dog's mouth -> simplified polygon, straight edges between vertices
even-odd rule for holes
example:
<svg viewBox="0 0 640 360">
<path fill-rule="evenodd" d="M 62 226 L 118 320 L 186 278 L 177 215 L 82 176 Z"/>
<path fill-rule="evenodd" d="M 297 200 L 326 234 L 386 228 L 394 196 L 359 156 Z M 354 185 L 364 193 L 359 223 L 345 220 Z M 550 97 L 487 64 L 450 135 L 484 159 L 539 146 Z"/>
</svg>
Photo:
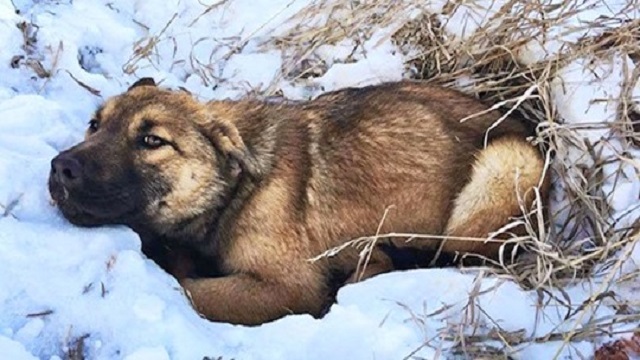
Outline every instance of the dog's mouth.
<svg viewBox="0 0 640 360">
<path fill-rule="evenodd" d="M 80 205 L 81 203 L 76 201 L 70 197 L 70 192 L 64 185 L 57 181 L 52 177 L 49 178 L 49 192 L 53 203 L 60 211 L 65 218 L 74 225 L 91 227 L 105 224 L 105 221 L 100 219 L 100 217 L 92 213 L 89 209 L 85 209 Z"/>
<path fill-rule="evenodd" d="M 89 197 L 85 195 L 83 191 L 74 190 L 67 187 L 53 174 L 51 174 L 48 183 L 48 187 L 52 202 L 60 211 L 65 218 L 74 225 L 88 227 L 95 227 L 105 225 L 114 225 L 123 224 L 123 220 L 129 214 L 135 212 L 135 209 L 128 209 L 122 199 L 106 196 L 101 197 L 98 192 Z"/>
</svg>

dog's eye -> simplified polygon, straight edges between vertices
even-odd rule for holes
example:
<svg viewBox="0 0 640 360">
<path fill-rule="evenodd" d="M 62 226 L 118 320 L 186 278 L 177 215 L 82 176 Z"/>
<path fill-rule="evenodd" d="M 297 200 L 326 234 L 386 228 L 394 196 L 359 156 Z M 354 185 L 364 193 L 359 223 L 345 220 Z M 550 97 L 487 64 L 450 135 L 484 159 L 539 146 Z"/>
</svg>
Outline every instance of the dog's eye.
<svg viewBox="0 0 640 360">
<path fill-rule="evenodd" d="M 92 133 L 96 132 L 98 130 L 99 126 L 99 124 L 97 120 L 93 119 L 91 120 L 90 120 L 88 124 L 89 126 L 89 131 Z"/>
<path fill-rule="evenodd" d="M 147 135 L 143 137 L 142 142 L 143 146 L 149 149 L 155 149 L 167 144 L 167 141 L 157 136 L 153 135 Z"/>
</svg>

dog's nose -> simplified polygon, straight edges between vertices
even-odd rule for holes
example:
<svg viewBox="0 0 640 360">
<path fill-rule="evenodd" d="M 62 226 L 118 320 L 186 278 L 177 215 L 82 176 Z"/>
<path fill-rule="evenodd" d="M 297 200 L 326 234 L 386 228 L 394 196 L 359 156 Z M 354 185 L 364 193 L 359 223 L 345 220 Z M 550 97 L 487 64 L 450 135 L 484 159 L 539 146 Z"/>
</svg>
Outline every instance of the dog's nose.
<svg viewBox="0 0 640 360">
<path fill-rule="evenodd" d="M 68 154 L 60 154 L 54 158 L 51 162 L 51 169 L 52 175 L 55 175 L 63 184 L 68 185 L 77 185 L 81 180 L 82 167 L 80 163 L 77 159 L 72 156 Z"/>
</svg>

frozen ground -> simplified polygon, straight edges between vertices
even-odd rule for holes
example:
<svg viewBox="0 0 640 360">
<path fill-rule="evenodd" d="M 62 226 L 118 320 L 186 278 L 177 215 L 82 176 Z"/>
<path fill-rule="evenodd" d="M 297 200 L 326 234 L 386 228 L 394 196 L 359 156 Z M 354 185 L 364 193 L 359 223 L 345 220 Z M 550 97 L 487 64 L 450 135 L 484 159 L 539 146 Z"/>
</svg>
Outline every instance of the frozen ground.
<svg viewBox="0 0 640 360">
<path fill-rule="evenodd" d="M 461 327 L 475 322 L 477 335 L 498 327 L 506 331 L 523 331 L 523 337 L 534 337 L 571 330 L 579 331 L 592 316 L 573 316 L 566 321 L 567 308 L 559 302 L 570 302 L 574 310 L 607 282 L 600 278 L 570 287 L 556 301 L 532 291 L 523 291 L 510 281 L 491 278 L 476 283 L 477 273 L 461 273 L 450 268 L 391 273 L 340 290 L 337 303 L 325 318 L 317 320 L 307 316 L 291 316 L 254 328 L 207 322 L 196 315 L 180 291 L 177 282 L 141 254 L 138 236 L 124 228 L 78 229 L 65 222 L 50 203 L 45 184 L 52 156 L 80 139 L 92 111 L 105 97 L 118 93 L 138 77 L 152 76 L 169 86 L 183 86 L 205 98 L 239 97 L 252 90 L 264 90 L 276 77 L 285 60 L 279 50 L 262 47 L 259 40 L 274 30 L 283 31 L 289 26 L 282 21 L 308 4 L 303 0 L 232 0 L 204 11 L 216 2 L 191 0 L 153 1 L 106 0 L 84 1 L 58 1 L 0 0 L 0 233 L 0 359 L 58 359 L 84 345 L 84 355 L 90 359 L 200 359 L 204 357 L 230 359 L 397 359 L 416 357 L 430 359 L 443 356 Z M 297 87 L 282 81 L 275 83 L 286 96 L 299 99 L 338 88 L 402 78 L 404 60 L 391 44 L 384 28 L 364 45 L 367 56 L 357 55 L 345 63 L 353 45 L 347 42 L 317 50 L 330 69 L 311 86 Z M 560 115 L 568 122 L 600 122 L 613 120 L 623 71 L 633 71 L 634 64 L 622 55 L 612 63 L 595 64 L 595 68 L 585 72 L 586 59 L 570 64 L 552 86 Z M 588 341 L 564 342 L 556 337 L 539 344 L 522 346 L 519 359 L 552 359 L 557 353 L 570 358 L 590 357 L 596 345 Z M 628 178 L 609 199 L 617 214 L 631 220 L 638 218 L 637 203 L 640 187 L 633 164 L 628 164 Z M 155 50 L 149 57 L 135 56 L 133 43 L 157 35 Z M 554 44 L 537 44 L 533 41 L 529 50 L 520 54 L 522 62 L 538 60 L 542 47 L 553 50 Z M 632 285 L 616 290 L 621 301 L 632 301 L 637 290 Z M 617 311 L 603 302 L 592 314 L 605 320 Z M 593 6 L 592 18 L 613 11 L 611 7 Z M 634 261 L 628 261 L 617 274 L 638 271 Z M 461 21 L 450 23 L 448 30 L 463 37 Z M 613 142 L 604 155 L 615 156 L 617 145 Z M 632 325 L 617 324 L 608 329 L 616 332 Z M 595 139 L 606 134 L 591 131 L 585 135 Z M 590 104 L 593 99 L 610 99 L 611 103 Z M 492 290 L 470 299 L 469 294 L 486 289 Z M 640 253 L 629 248 L 633 259 L 640 259 Z M 498 340 L 487 344 L 502 347 Z M 469 325 L 465 334 L 474 334 Z"/>
</svg>

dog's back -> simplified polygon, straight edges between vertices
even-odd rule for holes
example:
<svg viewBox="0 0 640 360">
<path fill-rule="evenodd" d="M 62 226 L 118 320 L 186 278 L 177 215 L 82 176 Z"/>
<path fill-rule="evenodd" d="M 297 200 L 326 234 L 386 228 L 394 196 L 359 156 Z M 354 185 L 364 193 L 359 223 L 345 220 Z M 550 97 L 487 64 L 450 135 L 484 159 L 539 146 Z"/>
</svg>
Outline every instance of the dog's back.
<svg viewBox="0 0 640 360">
<path fill-rule="evenodd" d="M 517 168 L 520 172 L 520 190 L 527 190 L 539 182 L 542 172 L 542 160 L 536 149 L 525 142 L 525 126 L 512 118 L 495 125 L 501 114 L 495 111 L 486 112 L 487 108 L 474 99 L 454 91 L 407 82 L 358 89 L 349 89 L 324 96 L 304 107 L 312 116 L 310 123 L 310 168 L 304 176 L 308 177 L 307 197 L 310 201 L 307 216 L 309 232 L 319 246 L 313 250 L 319 251 L 362 236 L 389 233 L 444 235 L 472 238 L 486 238 L 489 232 L 497 230 L 508 222 L 508 217 L 518 215 L 515 174 Z M 449 242 L 443 246 L 443 252 L 468 251 L 487 256 L 495 255 L 496 246 L 459 240 Z M 439 240 L 414 240 L 409 246 L 435 250 L 442 244 Z M 354 264 L 355 252 L 345 251 L 344 262 Z M 489 140 L 489 147 L 483 151 L 485 138 Z M 394 244 L 402 245 L 405 239 Z"/>
</svg>

